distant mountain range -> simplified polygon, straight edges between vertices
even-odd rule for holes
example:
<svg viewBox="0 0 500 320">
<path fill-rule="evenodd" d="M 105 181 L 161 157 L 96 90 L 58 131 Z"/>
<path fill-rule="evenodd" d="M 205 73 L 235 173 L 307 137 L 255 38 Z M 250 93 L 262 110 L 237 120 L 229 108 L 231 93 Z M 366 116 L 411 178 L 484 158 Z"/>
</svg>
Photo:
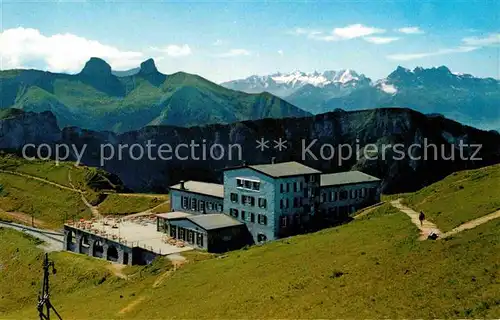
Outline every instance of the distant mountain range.
<svg viewBox="0 0 500 320">
<path fill-rule="evenodd" d="M 452 73 L 445 65 L 437 68 L 416 68 L 412 70 L 400 67 L 383 79 L 373 81 L 365 76 L 352 70 L 347 70 L 306 73 L 298 71 L 286 74 L 278 73 L 265 76 L 252 76 L 245 79 L 230 81 L 221 84 L 225 87 L 250 93 L 270 92 L 307 111 L 316 114 L 332 111 L 338 108 L 349 111 L 354 110 L 387 107 L 408 107 L 427 114 L 439 114 L 466 124 L 486 129 L 500 129 L 500 81 L 490 78 L 477 78 L 467 74 L 463 75 Z"/>
<path fill-rule="evenodd" d="M 91 58 L 80 73 L 74 75 L 53 73 L 36 70 L 12 70 L 0 71 L 0 86 L 1 92 L 0 109 L 13 108 L 36 112 L 52 111 L 61 127 L 73 126 L 99 131 L 125 132 L 142 128 L 149 125 L 170 125 L 187 127 L 217 123 L 230 123 L 243 120 L 252 120 L 264 118 L 302 117 L 310 114 L 269 93 L 249 94 L 224 88 L 199 76 L 181 72 L 169 75 L 162 74 L 157 69 L 152 58 L 144 62 L 139 67 L 128 71 L 113 71 L 105 61 L 98 58 Z"/>
</svg>

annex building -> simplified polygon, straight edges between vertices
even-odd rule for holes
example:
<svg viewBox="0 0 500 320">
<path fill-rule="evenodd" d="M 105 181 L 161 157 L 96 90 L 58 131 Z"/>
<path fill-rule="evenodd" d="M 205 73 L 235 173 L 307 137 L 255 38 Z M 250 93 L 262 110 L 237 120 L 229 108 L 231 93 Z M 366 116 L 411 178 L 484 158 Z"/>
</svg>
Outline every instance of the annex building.
<svg viewBox="0 0 500 320">
<path fill-rule="evenodd" d="M 257 165 L 246 165 L 225 169 L 223 175 L 223 184 L 218 184 L 195 181 L 182 182 L 171 187 L 171 204 L 172 212 L 157 214 L 157 231 L 163 232 L 173 239 L 183 241 L 193 247 L 213 252 L 221 252 L 240 248 L 248 244 L 261 243 L 289 236 L 348 219 L 349 215 L 360 209 L 380 201 L 380 179 L 358 171 L 354 171 L 326 174 L 297 162 L 285 162 Z"/>
</svg>

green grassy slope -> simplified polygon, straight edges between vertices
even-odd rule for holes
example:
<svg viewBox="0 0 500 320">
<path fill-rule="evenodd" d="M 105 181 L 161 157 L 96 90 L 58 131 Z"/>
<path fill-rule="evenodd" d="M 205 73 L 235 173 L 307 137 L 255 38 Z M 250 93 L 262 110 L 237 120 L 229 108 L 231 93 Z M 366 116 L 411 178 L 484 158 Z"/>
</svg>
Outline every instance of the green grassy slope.
<svg viewBox="0 0 500 320">
<path fill-rule="evenodd" d="M 199 76 L 181 72 L 170 75 L 163 75 L 157 71 L 147 74 L 140 73 L 123 77 L 116 77 L 110 73 L 106 74 L 92 73 L 92 65 L 99 64 L 101 68 L 107 63 L 99 59 L 93 59 L 88 72 L 74 75 L 48 73 L 34 70 L 0 71 L 0 85 L 3 95 L 0 101 L 0 109 L 13 108 L 36 112 L 51 111 L 55 114 L 61 127 L 73 126 L 100 131 L 111 131 L 122 132 L 136 130 L 148 125 L 167 125 L 186 126 L 205 125 L 211 123 L 226 123 L 271 117 L 275 118 L 305 116 L 310 114 L 270 94 L 248 94 L 224 88 Z"/>
<path fill-rule="evenodd" d="M 196 261 L 171 272 L 171 266 L 161 261 L 148 268 L 134 267 L 126 274 L 135 273 L 129 281 L 107 276 L 102 283 L 101 264 L 98 260 L 89 268 L 96 271 L 84 276 L 86 269 L 79 267 L 80 257 L 71 254 L 75 264 L 58 267 L 62 279 L 70 273 L 77 278 L 82 277 L 86 280 L 74 288 L 55 282 L 53 302 L 63 314 L 78 319 L 103 318 L 110 319 L 233 318 L 332 318 L 406 318 L 500 318 L 500 219 L 490 221 L 475 228 L 438 241 L 418 241 L 418 231 L 407 216 L 388 204 L 384 204 L 351 223 L 315 233 L 293 237 L 225 254 L 217 258 L 205 259 L 188 258 Z M 27 302 L 18 306 L 12 302 L 0 312 L 0 317 L 23 319 L 33 316 L 33 307 L 27 303 L 33 297 L 26 269 L 32 268 L 27 260 L 15 266 L 22 286 L 15 288 L 17 300 Z M 476 172 L 462 172 L 462 183 L 483 192 L 491 187 L 490 183 L 497 180 L 493 173 L 479 178 Z M 15 252 L 14 248 L 18 246 L 19 234 L 13 233 L 7 236 L 10 241 L 0 241 L 0 257 L 3 251 Z M 445 203 L 456 191 L 452 187 L 443 194 Z M 437 206 L 442 205 L 438 197 L 431 201 Z M 496 171 L 496 166 L 482 170 Z M 86 303 L 77 303 L 83 296 Z M 37 255 L 32 243 L 29 248 Z M 5 231 L 0 231 L 0 237 L 5 237 Z"/>
<path fill-rule="evenodd" d="M 9 172 L 0 172 L 0 219 L 27 223 L 31 223 L 31 214 L 45 227 L 56 228 L 61 227 L 65 220 L 91 217 L 91 212 L 82 200 L 80 193 L 70 189 L 74 189 L 82 191 L 85 198 L 93 205 L 98 206 L 101 214 L 124 214 L 140 212 L 154 207 L 168 200 L 168 195 L 155 197 L 136 195 L 132 197 L 116 194 L 104 195 L 102 191 L 124 191 L 121 182 L 114 176 L 99 169 L 80 166 L 76 168 L 73 163 L 65 162 L 58 164 L 52 161 L 28 161 L 8 154 L 0 154 L 0 170 L 5 170 Z M 56 186 L 33 178 L 33 177 L 56 183 Z M 17 213 L 17 215 L 9 215 L 5 212 Z M 11 173 L 16 173 L 27 176 L 19 176 Z"/>
<path fill-rule="evenodd" d="M 441 230 L 446 232 L 461 224 L 466 222 L 493 212 L 500 209 L 500 165 L 496 165 L 475 170 L 457 172 L 434 184 L 420 190 L 412 194 L 404 195 L 404 202 L 416 210 L 423 210 L 427 218 L 438 225 Z"/>
</svg>

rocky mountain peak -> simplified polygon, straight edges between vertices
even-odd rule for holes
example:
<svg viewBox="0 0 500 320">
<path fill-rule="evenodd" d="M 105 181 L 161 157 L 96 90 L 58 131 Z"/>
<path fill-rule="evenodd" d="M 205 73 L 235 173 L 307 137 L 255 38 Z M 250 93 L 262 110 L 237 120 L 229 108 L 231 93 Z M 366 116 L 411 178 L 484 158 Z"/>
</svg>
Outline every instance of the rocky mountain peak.
<svg viewBox="0 0 500 320">
<path fill-rule="evenodd" d="M 140 64 L 140 73 L 143 74 L 153 74 L 158 73 L 158 70 L 153 59 L 151 58 L 150 58 Z"/>
<path fill-rule="evenodd" d="M 102 59 L 96 57 L 92 57 L 86 63 L 84 67 L 81 72 L 81 74 L 92 76 L 98 76 L 102 77 L 104 76 L 108 76 L 112 74 L 112 70 L 110 65 L 105 61 Z"/>
</svg>

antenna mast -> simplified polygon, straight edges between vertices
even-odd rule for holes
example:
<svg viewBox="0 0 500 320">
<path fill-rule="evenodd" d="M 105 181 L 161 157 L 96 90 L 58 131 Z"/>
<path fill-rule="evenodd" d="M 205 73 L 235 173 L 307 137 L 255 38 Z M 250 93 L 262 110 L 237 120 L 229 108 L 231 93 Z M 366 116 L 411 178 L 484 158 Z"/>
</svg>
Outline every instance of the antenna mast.
<svg viewBox="0 0 500 320">
<path fill-rule="evenodd" d="M 45 253 L 43 265 L 44 275 L 41 294 L 39 294 L 38 301 L 37 309 L 39 314 L 40 320 L 50 320 L 50 311 L 52 310 L 56 315 L 58 319 L 62 320 L 61 316 L 58 313 L 53 306 L 50 301 L 49 286 L 49 269 L 51 269 L 53 274 L 56 274 L 56 270 L 54 266 L 54 261 L 49 261 L 48 257 L 48 253 Z"/>
</svg>

